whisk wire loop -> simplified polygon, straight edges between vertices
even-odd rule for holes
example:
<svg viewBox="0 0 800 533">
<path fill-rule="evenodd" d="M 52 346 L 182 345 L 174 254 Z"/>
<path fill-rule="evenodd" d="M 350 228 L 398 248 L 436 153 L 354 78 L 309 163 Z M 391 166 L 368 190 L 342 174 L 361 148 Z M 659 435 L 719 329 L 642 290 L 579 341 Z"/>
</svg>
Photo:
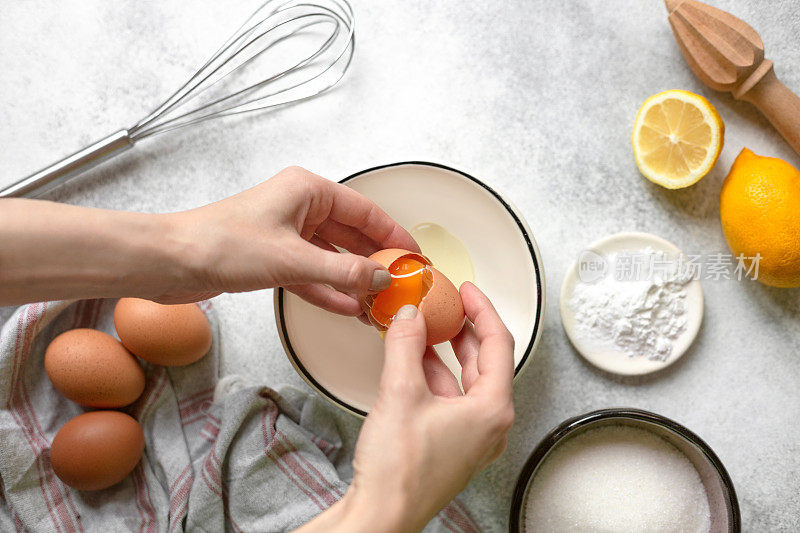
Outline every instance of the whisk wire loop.
<svg viewBox="0 0 800 533">
<path fill-rule="evenodd" d="M 283 1 L 268 0 L 248 18 L 202 66 L 176 91 L 151 113 L 128 130 L 132 139 L 137 140 L 215 118 L 283 105 L 292 102 L 304 100 L 328 90 L 338 82 L 350 66 L 354 49 L 354 19 L 352 9 L 345 0 Z M 188 105 L 226 82 L 233 73 L 244 70 L 260 58 L 286 41 L 318 26 L 327 26 L 331 28 L 310 51 L 274 73 L 240 89 L 210 98 L 192 109 L 187 109 Z M 286 78 L 296 79 L 272 90 L 267 88 Z"/>
</svg>

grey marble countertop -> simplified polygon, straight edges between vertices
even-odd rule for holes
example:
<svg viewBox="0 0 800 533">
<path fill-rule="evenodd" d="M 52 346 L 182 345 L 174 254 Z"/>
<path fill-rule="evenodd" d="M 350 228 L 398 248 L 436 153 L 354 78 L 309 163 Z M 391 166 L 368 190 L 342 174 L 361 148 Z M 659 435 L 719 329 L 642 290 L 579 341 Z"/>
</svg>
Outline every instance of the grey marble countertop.
<svg viewBox="0 0 800 533">
<path fill-rule="evenodd" d="M 533 361 L 516 384 L 517 419 L 507 452 L 468 487 L 464 497 L 475 518 L 489 531 L 504 530 L 515 479 L 528 454 L 545 432 L 565 418 L 601 407 L 632 406 L 659 412 L 693 429 L 713 447 L 729 470 L 738 491 L 745 531 L 796 531 L 800 529 L 800 305 L 800 291 L 769 288 L 753 282 L 703 281 L 706 303 L 704 326 L 689 353 L 668 371 L 642 380 L 611 379 L 593 370 L 572 350 L 561 327 L 558 310 L 559 288 L 568 265 L 589 242 L 618 231 L 648 231 L 666 238 L 688 252 L 727 252 L 718 217 L 718 193 L 727 170 L 743 146 L 799 165 L 798 157 L 749 105 L 710 91 L 697 81 L 683 61 L 659 1 L 392 1 L 355 0 L 357 49 L 351 72 L 338 89 L 319 99 L 273 113 L 231 119 L 145 141 L 132 152 L 92 172 L 84 182 L 52 197 L 73 204 L 155 212 L 177 210 L 208 203 L 246 188 L 295 163 L 335 180 L 366 167 L 403 160 L 427 160 L 449 164 L 477 176 L 511 199 L 527 219 L 544 257 L 548 304 L 544 334 Z M 5 2 L 0 10 L 0 184 L 8 183 L 102 136 L 135 122 L 182 82 L 191 71 L 257 4 L 257 0 L 233 3 L 205 1 Z M 682 191 L 663 190 L 640 177 L 632 157 L 629 137 L 636 110 L 649 95 L 669 88 L 683 88 L 708 96 L 726 123 L 726 143 L 718 164 L 699 184 Z M 306 388 L 284 356 L 274 324 L 271 291 L 217 297 L 226 373 L 243 373 L 270 385 L 287 383 Z M 715 5 L 744 19 L 759 31 L 781 80 L 800 92 L 800 14 L 794 1 L 716 0 Z M 342 413 L 342 427 L 354 438 L 359 422 Z"/>
</svg>

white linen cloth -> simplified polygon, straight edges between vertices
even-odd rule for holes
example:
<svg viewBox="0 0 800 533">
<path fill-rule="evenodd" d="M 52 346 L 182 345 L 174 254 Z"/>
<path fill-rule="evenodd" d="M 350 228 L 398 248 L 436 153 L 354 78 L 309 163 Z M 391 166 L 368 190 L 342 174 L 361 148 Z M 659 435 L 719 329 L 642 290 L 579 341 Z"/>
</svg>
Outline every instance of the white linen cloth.
<svg viewBox="0 0 800 533">
<path fill-rule="evenodd" d="M 110 489 L 93 492 L 78 491 L 65 486 L 55 475 L 49 462 L 49 447 L 56 432 L 66 421 L 87 410 L 68 400 L 55 390 L 44 371 L 43 359 L 46 346 L 57 335 L 69 329 L 91 327 L 115 335 L 112 316 L 115 300 L 83 300 L 74 302 L 49 302 L 23 306 L 5 323 L 0 334 L 0 531 L 60 532 L 91 531 L 103 532 L 242 531 L 267 532 L 292 530 L 333 504 L 344 494 L 352 474 L 351 457 L 341 452 L 342 439 L 331 414 L 332 407 L 320 399 L 289 387 L 243 386 L 234 376 L 218 380 L 219 359 L 218 325 L 209 301 L 198 304 L 210 320 L 215 339 L 209 353 L 197 363 L 184 367 L 169 368 L 143 363 L 147 377 L 145 391 L 135 403 L 123 409 L 142 424 L 147 446 L 142 460 L 127 478 Z M 476 532 L 478 528 L 462 504 L 454 500 L 427 526 L 426 531 Z"/>
</svg>

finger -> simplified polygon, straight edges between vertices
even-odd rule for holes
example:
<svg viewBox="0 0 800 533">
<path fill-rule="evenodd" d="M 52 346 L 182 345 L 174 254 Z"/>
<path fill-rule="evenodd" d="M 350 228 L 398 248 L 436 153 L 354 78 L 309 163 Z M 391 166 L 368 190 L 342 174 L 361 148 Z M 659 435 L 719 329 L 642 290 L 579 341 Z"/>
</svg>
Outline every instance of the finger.
<svg viewBox="0 0 800 533">
<path fill-rule="evenodd" d="M 461 391 L 457 379 L 441 359 L 432 347 L 427 347 L 422 361 L 424 374 L 429 388 L 434 395 L 448 397 L 461 396 Z"/>
<path fill-rule="evenodd" d="M 391 394 L 414 395 L 421 395 L 429 391 L 426 382 L 422 364 L 422 359 L 425 352 L 426 330 L 425 320 L 415 306 L 407 305 L 400 308 L 386 334 L 385 343 L 385 356 L 380 385 L 381 389 Z"/>
<path fill-rule="evenodd" d="M 343 292 L 361 295 L 382 290 L 389 287 L 391 280 L 391 276 L 386 268 L 378 263 L 360 255 L 322 249 L 316 245 L 319 241 L 312 239 L 313 242 L 300 241 L 300 249 L 293 253 L 295 260 L 290 271 L 292 276 L 286 284 L 293 285 L 311 283 L 319 283 L 328 285 Z"/>
<path fill-rule="evenodd" d="M 288 290 L 308 302 L 327 311 L 338 314 L 348 316 L 356 316 L 363 315 L 363 310 L 359 302 L 355 298 L 326 286 L 318 284 L 303 284 L 284 287 Z"/>
<path fill-rule="evenodd" d="M 347 316 L 356 316 L 364 323 L 371 325 L 364 315 L 357 297 L 353 294 L 344 294 L 323 285 L 315 284 L 302 284 L 298 285 L 287 286 L 286 288 L 310 303 L 331 312 Z M 316 235 L 312 235 L 310 242 L 321 249 L 335 253 L 340 253 L 331 244 Z"/>
<path fill-rule="evenodd" d="M 459 289 L 467 318 L 473 323 L 476 337 L 480 344 L 479 352 L 477 358 L 477 365 L 479 376 L 475 383 L 484 382 L 486 387 L 505 395 L 511 395 L 514 372 L 514 340 L 489 300 L 479 289 L 469 282 L 465 282 Z"/>
<path fill-rule="evenodd" d="M 373 202 L 354 190 L 344 185 L 330 182 L 333 201 L 329 218 L 358 230 L 377 244 L 382 248 L 401 248 L 416 252 L 420 251 L 418 245 L 407 231 L 397 223 Z"/>
<path fill-rule="evenodd" d="M 471 323 L 467 322 L 457 336 L 450 341 L 455 354 L 462 368 L 461 375 L 461 381 L 464 391 L 468 392 L 479 376 L 478 368 L 477 364 L 480 345 L 473 327 Z"/>
<path fill-rule="evenodd" d="M 364 324 L 370 327 L 373 327 L 372 323 L 369 320 L 367 316 L 364 312 L 362 306 L 362 312 L 355 317 Z M 347 293 L 347 296 L 360 303 L 358 304 L 361 305 L 359 299 L 357 295 L 352 293 Z"/>
<path fill-rule="evenodd" d="M 316 229 L 316 234 L 323 239 L 328 242 L 341 247 L 353 253 L 365 256 L 369 256 L 380 249 L 378 245 L 358 230 L 350 226 L 345 225 L 333 220 L 328 219 L 321 224 Z"/>
</svg>

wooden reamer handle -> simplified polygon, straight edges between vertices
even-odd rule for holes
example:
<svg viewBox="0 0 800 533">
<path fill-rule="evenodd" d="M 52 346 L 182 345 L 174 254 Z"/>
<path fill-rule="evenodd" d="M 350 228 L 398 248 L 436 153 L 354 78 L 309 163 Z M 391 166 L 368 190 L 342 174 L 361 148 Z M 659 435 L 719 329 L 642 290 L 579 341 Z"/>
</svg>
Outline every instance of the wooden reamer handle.
<svg viewBox="0 0 800 533">
<path fill-rule="evenodd" d="M 758 108 L 798 154 L 800 154 L 800 97 L 784 85 L 776 76 L 771 61 L 765 60 L 758 70 L 751 75 L 750 79 L 757 78 L 752 84 L 744 83 L 733 93 L 735 98 L 750 102 Z"/>
</svg>

